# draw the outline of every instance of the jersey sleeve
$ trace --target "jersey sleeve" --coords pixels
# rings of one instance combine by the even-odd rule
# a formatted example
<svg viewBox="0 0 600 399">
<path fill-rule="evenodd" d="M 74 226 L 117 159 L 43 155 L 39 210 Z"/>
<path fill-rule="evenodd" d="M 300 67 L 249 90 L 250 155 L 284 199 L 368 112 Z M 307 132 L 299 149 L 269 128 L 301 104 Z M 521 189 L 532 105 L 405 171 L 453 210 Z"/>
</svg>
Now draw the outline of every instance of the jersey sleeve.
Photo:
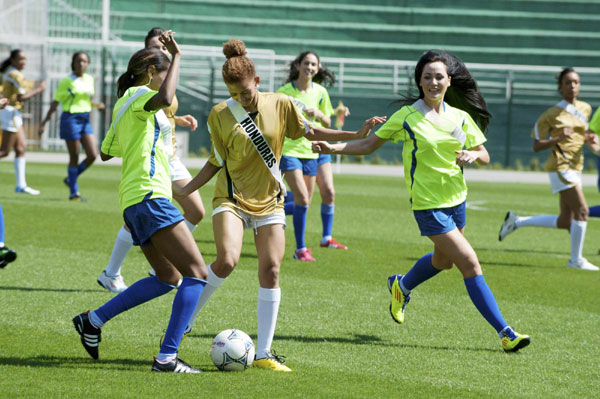
<svg viewBox="0 0 600 399">
<path fill-rule="evenodd" d="M 463 131 L 466 133 L 465 148 L 470 149 L 478 146 L 486 142 L 487 140 L 485 136 L 481 130 L 469 114 L 465 112 L 464 119 L 462 127 Z"/>
<path fill-rule="evenodd" d="M 211 110 L 207 123 L 208 130 L 210 135 L 211 143 L 211 153 L 207 161 L 218 167 L 224 167 L 224 160 L 227 159 L 227 154 L 225 145 L 223 143 L 221 135 L 221 125 L 217 113 L 213 110 Z"/>
<path fill-rule="evenodd" d="M 31 84 L 27 81 L 22 73 L 15 71 L 14 71 L 10 73 L 8 77 L 8 81 L 12 83 L 15 87 L 18 93 L 22 95 L 26 93 L 27 89 L 30 85 Z"/>
<path fill-rule="evenodd" d="M 406 114 L 405 106 L 392 115 L 375 133 L 376 136 L 382 139 L 391 141 L 395 143 L 407 140 L 407 132 L 404 126 L 405 121 L 407 113 Z"/>
<path fill-rule="evenodd" d="M 283 106 L 282 104 L 283 119 L 285 122 L 285 136 L 293 140 L 299 139 L 307 134 L 310 129 L 310 124 L 301 114 L 290 98 L 286 96 L 286 97 L 282 99 Z"/>
<path fill-rule="evenodd" d="M 532 130 L 531 137 L 536 140 L 543 140 L 547 138 L 550 134 L 552 127 L 548 119 L 544 113 L 538 119 L 535 124 Z"/>
<path fill-rule="evenodd" d="M 122 157 L 121 149 L 119 145 L 118 139 L 114 133 L 112 123 L 102 143 L 101 148 L 101 152 L 108 155 L 115 157 Z"/>
<path fill-rule="evenodd" d="M 67 101 L 70 96 L 69 91 L 70 82 L 71 82 L 70 78 L 65 78 L 60 81 L 54 96 L 54 101 L 56 101 L 62 104 L 66 101 Z"/>
<path fill-rule="evenodd" d="M 133 102 L 130 106 L 131 111 L 133 112 L 135 116 L 141 120 L 147 119 L 149 114 L 154 114 L 159 111 L 157 110 L 148 111 L 144 109 L 145 104 L 153 97 L 157 94 L 157 91 L 152 90 L 142 95 Z"/>
<path fill-rule="evenodd" d="M 600 106 L 594 113 L 589 124 L 589 129 L 595 133 L 600 135 Z"/>
</svg>

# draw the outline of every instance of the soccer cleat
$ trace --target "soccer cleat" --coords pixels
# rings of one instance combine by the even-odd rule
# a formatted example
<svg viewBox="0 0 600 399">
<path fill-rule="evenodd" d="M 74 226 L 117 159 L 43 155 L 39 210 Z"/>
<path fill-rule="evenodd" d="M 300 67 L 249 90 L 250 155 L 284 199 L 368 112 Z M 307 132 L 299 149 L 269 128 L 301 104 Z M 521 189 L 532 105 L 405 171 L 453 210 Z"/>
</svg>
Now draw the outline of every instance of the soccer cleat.
<svg viewBox="0 0 600 399">
<path fill-rule="evenodd" d="M 4 247 L 0 248 L 0 268 L 4 268 L 8 263 L 12 262 L 17 259 L 17 254 L 15 251 L 8 248 L 4 246 Z"/>
<path fill-rule="evenodd" d="M 70 202 L 71 201 L 78 202 L 87 202 L 87 199 L 83 197 L 78 193 L 74 195 L 69 197 Z"/>
<path fill-rule="evenodd" d="M 126 284 L 125 284 L 121 275 L 114 276 L 110 276 L 106 275 L 106 271 L 103 271 L 97 280 L 98 284 L 109 291 L 115 293 L 120 293 L 126 290 L 127 288 Z"/>
<path fill-rule="evenodd" d="M 101 329 L 93 326 L 89 320 L 89 311 L 77 315 L 73 320 L 75 328 L 81 337 L 81 343 L 91 357 L 97 360 L 99 356 L 98 349 L 99 342 L 101 342 Z"/>
<path fill-rule="evenodd" d="M 523 335 L 519 334 L 510 327 L 506 326 L 500 333 L 502 336 L 502 347 L 505 352 L 516 352 L 530 344 L 530 337 L 527 335 Z"/>
<path fill-rule="evenodd" d="M 274 371 L 289 372 L 293 371 L 288 367 L 284 365 L 285 361 L 285 356 L 276 354 L 274 350 L 271 352 L 267 353 L 267 357 L 259 359 L 255 359 L 252 364 L 254 367 L 272 370 Z"/>
<path fill-rule="evenodd" d="M 501 241 L 509 234 L 513 232 L 517 229 L 516 223 L 518 216 L 514 213 L 509 211 L 506 215 L 503 223 L 500 230 L 499 235 L 499 241 Z"/>
<path fill-rule="evenodd" d="M 163 363 L 159 362 L 155 357 L 154 359 L 151 371 L 156 372 L 186 373 L 202 373 L 202 370 L 194 368 L 181 359 L 177 358 L 167 363 Z"/>
<path fill-rule="evenodd" d="M 388 277 L 388 289 L 391 294 L 390 314 L 395 322 L 400 323 L 404 323 L 404 311 L 406 306 L 410 300 L 410 295 L 405 295 L 400 287 L 399 282 L 405 276 L 396 274 Z"/>
<path fill-rule="evenodd" d="M 325 243 L 320 243 L 320 247 L 322 247 L 334 249 L 338 249 L 347 250 L 348 248 L 347 246 L 343 245 L 338 242 L 333 238 L 332 238 Z"/>
<path fill-rule="evenodd" d="M 570 261 L 567 266 L 569 268 L 573 268 L 583 270 L 594 271 L 598 271 L 599 269 L 600 268 L 592 264 L 583 257 L 577 260 L 578 261 L 572 262 Z"/>
<path fill-rule="evenodd" d="M 27 186 L 23 187 L 17 187 L 15 190 L 16 193 L 23 193 L 33 195 L 35 196 L 40 195 L 40 191 Z"/>
<path fill-rule="evenodd" d="M 315 259 L 312 255 L 309 249 L 305 248 L 304 249 L 296 250 L 293 256 L 294 261 L 295 260 L 306 261 L 315 261 Z"/>
</svg>

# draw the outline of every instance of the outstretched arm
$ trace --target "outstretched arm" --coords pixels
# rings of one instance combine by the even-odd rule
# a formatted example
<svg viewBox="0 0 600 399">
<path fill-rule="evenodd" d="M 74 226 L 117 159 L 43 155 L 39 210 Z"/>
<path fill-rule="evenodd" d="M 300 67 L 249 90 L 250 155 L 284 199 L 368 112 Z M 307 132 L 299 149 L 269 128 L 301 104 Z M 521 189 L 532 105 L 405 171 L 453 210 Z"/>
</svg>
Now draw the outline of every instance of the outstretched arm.
<svg viewBox="0 0 600 399">
<path fill-rule="evenodd" d="M 173 187 L 174 192 L 183 197 L 187 196 L 197 190 L 213 178 L 214 176 L 221 168 L 207 161 L 203 167 L 200 171 L 185 187 L 179 188 L 176 186 Z"/>
<path fill-rule="evenodd" d="M 317 127 L 312 127 L 305 136 L 308 140 L 315 141 L 319 140 L 330 141 L 338 141 L 360 139 L 368 136 L 374 127 L 386 121 L 386 116 L 380 117 L 376 116 L 366 120 L 360 130 L 355 132 L 347 131 L 341 131 L 327 128 Z"/>
<path fill-rule="evenodd" d="M 366 155 L 372 153 L 383 145 L 387 141 L 375 135 L 366 138 L 345 143 L 339 143 L 333 144 L 321 141 L 313 142 L 312 147 L 314 152 L 329 154 Z"/>
<path fill-rule="evenodd" d="M 570 127 L 565 127 L 560 135 L 556 137 L 547 140 L 543 139 L 538 140 L 534 140 L 533 147 L 533 151 L 538 152 L 550 148 L 567 138 L 573 134 L 573 129 Z"/>
</svg>

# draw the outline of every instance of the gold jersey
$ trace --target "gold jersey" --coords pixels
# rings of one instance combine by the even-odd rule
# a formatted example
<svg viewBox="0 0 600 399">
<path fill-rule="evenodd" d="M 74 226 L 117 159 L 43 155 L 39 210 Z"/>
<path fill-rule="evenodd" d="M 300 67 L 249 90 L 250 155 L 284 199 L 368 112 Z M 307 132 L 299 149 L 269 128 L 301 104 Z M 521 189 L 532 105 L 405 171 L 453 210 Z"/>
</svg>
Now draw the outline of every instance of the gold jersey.
<svg viewBox="0 0 600 399">
<path fill-rule="evenodd" d="M 531 137 L 537 140 L 551 139 L 560 136 L 565 128 L 569 127 L 573 129 L 573 134 L 552 147 L 550 155 L 546 164 L 546 170 L 550 172 L 570 170 L 582 171 L 584 163 L 583 148 L 588 121 L 592 111 L 591 107 L 588 103 L 576 100 L 575 105 L 576 110 L 585 118 L 585 121 L 570 113 L 561 107 L 556 105 L 545 111 L 538 119 L 531 133 Z"/>
<path fill-rule="evenodd" d="M 33 82 L 27 80 L 19 70 L 13 67 L 9 67 L 2 76 L 3 92 L 3 96 L 9 99 L 9 105 L 13 106 L 15 109 L 20 110 L 23 104 L 21 101 L 18 101 L 18 96 L 25 94 L 33 87 Z"/>
<path fill-rule="evenodd" d="M 213 201 L 213 208 L 225 206 L 258 216 L 268 215 L 283 209 L 283 199 L 279 185 L 257 151 L 254 145 L 235 118 L 224 101 L 211 109 L 208 119 L 208 124 L 212 143 L 211 154 L 208 161 L 221 168 L 218 176 Z M 278 161 L 281 157 L 285 137 L 295 140 L 304 136 L 308 128 L 292 101 L 284 94 L 258 92 L 258 112 L 254 118 L 255 123 L 269 144 Z"/>
</svg>

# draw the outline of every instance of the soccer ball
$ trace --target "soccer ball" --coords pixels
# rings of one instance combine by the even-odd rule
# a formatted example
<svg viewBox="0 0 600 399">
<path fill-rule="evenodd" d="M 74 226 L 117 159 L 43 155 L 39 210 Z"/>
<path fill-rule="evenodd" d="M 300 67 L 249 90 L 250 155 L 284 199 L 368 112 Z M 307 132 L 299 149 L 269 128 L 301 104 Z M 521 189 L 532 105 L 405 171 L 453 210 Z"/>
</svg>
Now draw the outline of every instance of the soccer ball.
<svg viewBox="0 0 600 399">
<path fill-rule="evenodd" d="M 243 371 L 252 364 L 255 354 L 255 348 L 252 340 L 247 334 L 240 330 L 234 329 L 230 329 L 220 332 L 214 339 L 211 348 L 211 357 L 216 367 L 222 371 Z"/>
</svg>

